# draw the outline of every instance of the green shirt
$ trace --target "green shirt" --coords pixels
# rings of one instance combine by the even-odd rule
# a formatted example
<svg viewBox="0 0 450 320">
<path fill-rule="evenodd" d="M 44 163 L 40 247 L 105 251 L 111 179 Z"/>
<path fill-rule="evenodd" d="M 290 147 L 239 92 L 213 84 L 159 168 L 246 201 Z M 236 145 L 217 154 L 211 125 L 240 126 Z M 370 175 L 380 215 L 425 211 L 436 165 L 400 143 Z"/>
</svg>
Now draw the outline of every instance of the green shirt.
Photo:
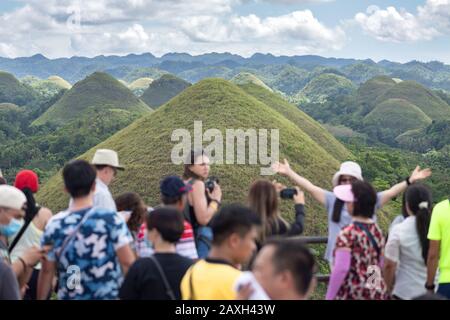
<svg viewBox="0 0 450 320">
<path fill-rule="evenodd" d="M 433 210 L 428 234 L 428 239 L 433 240 L 440 241 L 440 249 L 439 270 L 440 274 L 439 279 L 439 283 L 450 283 L 450 200 L 444 200 L 436 205 Z"/>
</svg>

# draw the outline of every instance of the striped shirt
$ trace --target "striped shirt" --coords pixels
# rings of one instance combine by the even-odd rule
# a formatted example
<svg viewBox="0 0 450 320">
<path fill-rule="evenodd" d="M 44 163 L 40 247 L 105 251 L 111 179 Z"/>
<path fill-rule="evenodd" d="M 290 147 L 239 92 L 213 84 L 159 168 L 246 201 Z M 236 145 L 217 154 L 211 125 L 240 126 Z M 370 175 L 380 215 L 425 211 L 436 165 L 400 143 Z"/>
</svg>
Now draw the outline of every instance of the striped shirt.
<svg viewBox="0 0 450 320">
<path fill-rule="evenodd" d="M 198 259 L 198 256 L 195 244 L 193 228 L 189 222 L 184 221 L 184 230 L 182 235 L 180 239 L 176 244 L 176 252 L 182 256 L 195 260 Z M 147 230 L 146 225 L 144 222 L 141 226 L 136 239 L 136 245 L 135 243 L 136 252 L 139 257 L 147 257 L 153 254 L 154 252 L 152 245 L 148 239 L 147 234 Z"/>
</svg>

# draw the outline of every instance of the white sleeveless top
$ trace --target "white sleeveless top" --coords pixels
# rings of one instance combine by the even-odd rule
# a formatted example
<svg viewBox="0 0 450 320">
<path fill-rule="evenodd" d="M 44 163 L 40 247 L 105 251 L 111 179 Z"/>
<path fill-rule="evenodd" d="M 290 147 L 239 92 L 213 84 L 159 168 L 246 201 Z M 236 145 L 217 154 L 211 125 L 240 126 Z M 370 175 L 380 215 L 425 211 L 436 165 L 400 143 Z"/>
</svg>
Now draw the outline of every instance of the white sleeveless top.
<svg viewBox="0 0 450 320">
<path fill-rule="evenodd" d="M 11 261 L 12 263 L 16 261 L 27 249 L 33 246 L 40 247 L 41 243 L 41 236 L 43 235 L 43 231 L 39 229 L 35 226 L 33 222 L 30 223 L 17 244 L 16 245 L 10 255 Z M 38 263 L 35 267 L 35 269 L 41 269 L 41 263 Z M 11 237 L 13 238 L 8 239 L 11 244 L 15 237 Z"/>
</svg>

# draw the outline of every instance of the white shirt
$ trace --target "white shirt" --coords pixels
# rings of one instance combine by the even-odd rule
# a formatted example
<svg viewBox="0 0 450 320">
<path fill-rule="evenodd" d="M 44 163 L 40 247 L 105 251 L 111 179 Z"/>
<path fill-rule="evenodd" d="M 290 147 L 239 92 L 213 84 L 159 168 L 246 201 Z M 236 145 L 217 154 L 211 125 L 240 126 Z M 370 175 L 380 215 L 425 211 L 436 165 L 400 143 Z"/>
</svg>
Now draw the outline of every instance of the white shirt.
<svg viewBox="0 0 450 320">
<path fill-rule="evenodd" d="M 94 195 L 94 204 L 93 202 L 94 207 L 98 207 L 110 210 L 116 212 L 117 210 L 116 204 L 108 187 L 101 179 L 97 178 L 96 181 L 96 189 Z"/>
<path fill-rule="evenodd" d="M 427 269 L 422 254 L 422 248 L 416 228 L 416 216 L 410 216 L 403 221 L 393 226 L 388 239 L 385 249 L 385 256 L 390 260 L 397 263 L 395 282 L 393 294 L 402 299 L 408 300 L 426 293 L 426 290 L 424 286 L 427 279 Z"/>
<path fill-rule="evenodd" d="M 96 189 L 94 195 L 93 206 L 102 208 L 117 212 L 117 208 L 114 200 L 111 193 L 110 192 L 108 186 L 104 183 L 98 178 L 96 178 Z M 71 208 L 73 203 L 73 199 L 71 198 L 70 197 L 69 205 L 69 209 Z"/>
</svg>

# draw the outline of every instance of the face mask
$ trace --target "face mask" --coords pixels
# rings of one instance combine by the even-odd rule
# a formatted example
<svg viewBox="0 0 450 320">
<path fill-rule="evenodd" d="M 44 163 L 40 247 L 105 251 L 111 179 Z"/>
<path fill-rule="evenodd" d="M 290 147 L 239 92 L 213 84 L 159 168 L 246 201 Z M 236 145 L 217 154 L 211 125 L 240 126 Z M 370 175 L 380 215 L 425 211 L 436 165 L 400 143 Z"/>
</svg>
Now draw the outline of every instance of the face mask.
<svg viewBox="0 0 450 320">
<path fill-rule="evenodd" d="M 10 223 L 7 225 L 0 225 L 0 234 L 1 234 L 7 237 L 10 237 L 14 235 L 19 231 L 22 226 L 22 225 L 21 221 L 16 219 L 12 219 Z"/>
</svg>

